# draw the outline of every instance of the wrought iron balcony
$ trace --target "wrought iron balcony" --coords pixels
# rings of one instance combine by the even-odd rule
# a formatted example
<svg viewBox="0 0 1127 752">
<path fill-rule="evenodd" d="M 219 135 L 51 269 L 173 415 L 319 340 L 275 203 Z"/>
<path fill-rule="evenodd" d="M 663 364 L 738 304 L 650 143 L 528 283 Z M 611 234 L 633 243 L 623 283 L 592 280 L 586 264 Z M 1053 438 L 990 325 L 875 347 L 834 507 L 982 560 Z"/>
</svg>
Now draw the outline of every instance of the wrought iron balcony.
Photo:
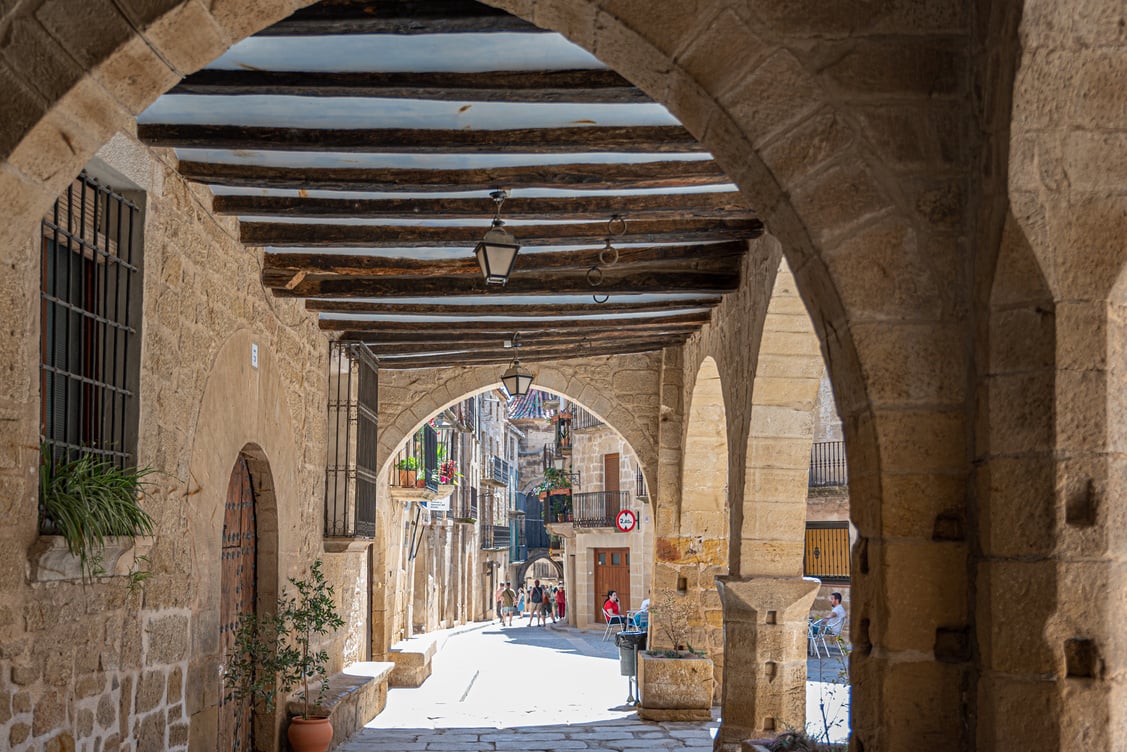
<svg viewBox="0 0 1127 752">
<path fill-rule="evenodd" d="M 809 487 L 813 488 L 847 486 L 848 482 L 846 455 L 843 440 L 842 441 L 817 442 L 812 445 L 809 475 Z"/>
<path fill-rule="evenodd" d="M 482 549 L 500 549 L 509 548 L 511 541 L 511 531 L 508 525 L 486 524 L 482 526 Z"/>
<path fill-rule="evenodd" d="M 627 508 L 629 500 L 629 491 L 598 491 L 596 492 L 575 493 L 571 497 L 571 520 L 576 527 L 613 527 L 615 523 L 615 518 L 622 509 Z"/>
<path fill-rule="evenodd" d="M 508 486 L 510 478 L 510 464 L 499 457 L 493 456 L 490 461 L 483 469 L 483 482 L 499 486 Z"/>
</svg>

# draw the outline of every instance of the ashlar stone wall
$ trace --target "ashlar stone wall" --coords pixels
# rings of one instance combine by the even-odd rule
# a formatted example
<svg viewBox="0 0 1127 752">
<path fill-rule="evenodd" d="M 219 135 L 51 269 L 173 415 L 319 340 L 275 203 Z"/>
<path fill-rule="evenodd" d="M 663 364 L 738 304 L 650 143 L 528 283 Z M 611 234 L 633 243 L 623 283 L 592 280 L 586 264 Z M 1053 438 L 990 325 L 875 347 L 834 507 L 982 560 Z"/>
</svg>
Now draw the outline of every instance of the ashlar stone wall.
<svg viewBox="0 0 1127 752">
<path fill-rule="evenodd" d="M 19 324 L 21 338 L 7 338 L 4 414 L 7 427 L 1 440 L 4 524 L 0 538 L 0 745 L 7 749 L 141 750 L 214 746 L 219 667 L 220 542 L 227 483 L 239 454 L 249 456 L 260 508 L 260 589 L 264 597 L 279 592 L 288 576 L 301 575 L 321 552 L 320 527 L 325 438 L 325 340 L 301 306 L 276 300 L 263 292 L 258 275 L 260 251 L 242 247 L 233 221 L 210 214 L 208 195 L 177 177 L 173 154 L 140 147 L 127 132 L 113 138 L 90 169 L 113 186 L 142 192 L 145 214 L 138 464 L 156 469 L 143 504 L 156 520 L 156 534 L 119 562 L 120 572 L 143 550 L 151 577 L 130 589 L 128 576 L 103 577 L 85 585 L 76 579 L 49 579 L 28 558 L 51 540 L 37 536 L 39 263 L 38 228 L 6 253 L 11 262 L 2 306 L 6 319 Z M 361 604 L 366 603 L 364 555 L 323 555 L 349 626 L 329 642 L 335 671 L 346 661 L 367 657 Z M 259 368 L 250 366 L 250 343 L 259 345 Z"/>
</svg>

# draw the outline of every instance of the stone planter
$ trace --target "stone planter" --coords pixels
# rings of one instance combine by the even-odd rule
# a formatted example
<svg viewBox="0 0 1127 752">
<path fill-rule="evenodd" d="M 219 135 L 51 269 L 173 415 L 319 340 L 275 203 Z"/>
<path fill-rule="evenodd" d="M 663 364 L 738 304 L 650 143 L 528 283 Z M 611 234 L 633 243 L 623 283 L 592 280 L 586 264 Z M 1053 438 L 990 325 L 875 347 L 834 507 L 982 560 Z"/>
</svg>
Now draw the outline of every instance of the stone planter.
<svg viewBox="0 0 1127 752">
<path fill-rule="evenodd" d="M 656 721 L 694 721 L 711 720 L 711 710 L 713 694 L 713 661 L 707 657 L 681 651 L 678 657 L 667 657 L 661 653 L 655 655 L 646 650 L 639 657 L 639 674 L 638 678 L 641 701 L 638 711 L 639 718 Z"/>
<path fill-rule="evenodd" d="M 40 535 L 28 552 L 30 580 L 36 582 L 59 581 L 78 581 L 84 579 L 80 558 L 69 553 L 65 539 L 57 535 Z M 135 537 L 111 537 L 103 540 L 104 549 L 101 553 L 101 566 L 103 571 L 98 577 L 126 576 L 134 569 L 138 557 L 147 554 L 153 546 L 154 538 L 147 536 Z"/>
</svg>

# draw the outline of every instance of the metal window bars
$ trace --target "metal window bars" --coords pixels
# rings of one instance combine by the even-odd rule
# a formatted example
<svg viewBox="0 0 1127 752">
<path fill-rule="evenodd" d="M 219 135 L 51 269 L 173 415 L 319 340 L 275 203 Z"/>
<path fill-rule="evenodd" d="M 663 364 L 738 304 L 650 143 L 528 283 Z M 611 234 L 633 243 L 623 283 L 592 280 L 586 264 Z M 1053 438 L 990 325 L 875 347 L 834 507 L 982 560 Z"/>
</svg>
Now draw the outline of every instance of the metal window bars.
<svg viewBox="0 0 1127 752">
<path fill-rule="evenodd" d="M 41 223 L 41 280 L 40 437 L 55 461 L 67 461 L 82 455 L 96 455 L 124 468 L 135 464 L 138 414 L 136 389 L 139 378 L 139 339 L 142 285 L 140 281 L 142 218 L 139 206 L 83 172 L 67 188 Z"/>
<path fill-rule="evenodd" d="M 329 353 L 329 387 L 327 453 L 325 486 L 324 533 L 326 537 L 372 538 L 375 534 L 376 504 L 376 448 L 378 421 L 378 372 L 375 359 L 364 344 L 331 341 Z"/>
<path fill-rule="evenodd" d="M 847 464 L 844 441 L 831 441 L 829 442 L 817 442 L 812 445 L 809 476 L 809 488 L 825 487 L 848 486 Z"/>
</svg>

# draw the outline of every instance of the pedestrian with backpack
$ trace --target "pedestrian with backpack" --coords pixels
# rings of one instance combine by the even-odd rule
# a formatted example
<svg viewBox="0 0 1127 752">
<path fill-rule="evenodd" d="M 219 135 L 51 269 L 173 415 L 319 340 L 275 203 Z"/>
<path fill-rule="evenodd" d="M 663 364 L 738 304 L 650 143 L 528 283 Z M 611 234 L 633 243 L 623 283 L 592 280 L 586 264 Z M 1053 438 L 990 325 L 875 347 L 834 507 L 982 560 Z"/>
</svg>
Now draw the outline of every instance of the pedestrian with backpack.
<svg viewBox="0 0 1127 752">
<path fill-rule="evenodd" d="M 543 624 L 544 616 L 542 608 L 544 604 L 544 591 L 540 584 L 538 578 L 534 583 L 529 595 L 530 609 L 530 618 L 527 626 L 532 626 L 532 621 L 539 619 L 539 623 Z"/>
</svg>

